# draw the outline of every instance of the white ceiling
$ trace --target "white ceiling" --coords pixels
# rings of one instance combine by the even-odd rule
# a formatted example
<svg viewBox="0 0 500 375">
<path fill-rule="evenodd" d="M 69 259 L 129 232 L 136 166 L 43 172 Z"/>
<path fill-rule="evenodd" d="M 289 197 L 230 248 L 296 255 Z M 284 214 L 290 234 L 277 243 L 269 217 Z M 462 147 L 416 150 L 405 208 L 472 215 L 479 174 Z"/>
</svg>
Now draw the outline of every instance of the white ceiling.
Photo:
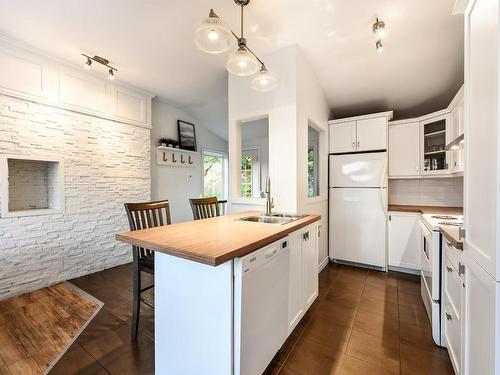
<svg viewBox="0 0 500 375">
<path fill-rule="evenodd" d="M 301 47 L 316 73 L 332 109 L 332 116 L 337 117 L 393 109 L 397 118 L 421 114 L 445 107 L 463 82 L 463 17 L 451 15 L 454 0 L 252 0 L 245 13 L 246 19 L 245 28 L 250 47 L 261 56 L 278 48 L 294 43 Z M 195 28 L 211 7 L 238 31 L 238 9 L 232 0 L 77 0 L 18 0 L 0 2 L 0 32 L 70 62 L 82 63 L 81 52 L 107 57 L 119 70 L 117 78 L 157 94 L 161 99 L 180 107 L 221 136 L 227 137 L 227 80 L 225 66 L 226 55 L 209 55 L 196 50 L 192 38 Z M 387 30 L 383 53 L 379 56 L 375 50 L 371 27 L 376 15 L 385 21 Z"/>
</svg>

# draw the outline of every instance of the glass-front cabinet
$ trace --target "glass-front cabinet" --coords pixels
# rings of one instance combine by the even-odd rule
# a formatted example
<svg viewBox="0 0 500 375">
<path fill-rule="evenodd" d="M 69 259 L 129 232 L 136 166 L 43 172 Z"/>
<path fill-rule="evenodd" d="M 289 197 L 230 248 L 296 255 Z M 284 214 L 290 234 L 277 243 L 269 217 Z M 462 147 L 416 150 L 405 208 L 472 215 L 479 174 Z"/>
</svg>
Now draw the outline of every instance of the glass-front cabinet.
<svg viewBox="0 0 500 375">
<path fill-rule="evenodd" d="M 450 155 L 449 151 L 446 151 L 446 146 L 449 141 L 449 114 L 444 114 L 421 122 L 421 155 L 421 168 L 422 174 L 428 175 L 449 173 L 450 159 Z"/>
</svg>

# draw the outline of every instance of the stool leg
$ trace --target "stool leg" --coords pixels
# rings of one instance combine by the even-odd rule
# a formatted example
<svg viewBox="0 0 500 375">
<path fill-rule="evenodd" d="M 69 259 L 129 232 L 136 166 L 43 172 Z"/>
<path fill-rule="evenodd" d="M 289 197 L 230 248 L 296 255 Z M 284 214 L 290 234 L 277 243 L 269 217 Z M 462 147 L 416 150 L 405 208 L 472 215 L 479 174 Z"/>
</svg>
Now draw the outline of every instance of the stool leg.
<svg viewBox="0 0 500 375">
<path fill-rule="evenodd" d="M 140 307 L 140 302 L 139 297 L 140 299 L 141 279 L 141 273 L 138 262 L 136 261 L 133 266 L 133 305 L 132 318 L 131 333 L 131 337 L 132 341 L 137 341 L 137 336 L 139 323 Z"/>
</svg>

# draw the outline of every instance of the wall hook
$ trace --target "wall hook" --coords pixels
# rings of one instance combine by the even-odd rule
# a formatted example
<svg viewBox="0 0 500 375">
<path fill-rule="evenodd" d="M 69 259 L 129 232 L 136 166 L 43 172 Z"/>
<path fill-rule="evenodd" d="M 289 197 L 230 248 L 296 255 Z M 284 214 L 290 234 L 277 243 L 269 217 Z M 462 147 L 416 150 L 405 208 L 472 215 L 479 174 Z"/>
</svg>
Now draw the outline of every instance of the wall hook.
<svg viewBox="0 0 500 375">
<path fill-rule="evenodd" d="M 168 161 L 167 157 L 166 159 L 166 154 L 167 153 L 163 152 L 163 161 Z"/>
<path fill-rule="evenodd" d="M 183 165 L 185 162 L 184 157 L 185 156 L 181 154 L 181 159 L 180 160 Z"/>
<path fill-rule="evenodd" d="M 175 158 L 175 154 L 173 153 L 172 153 L 172 160 L 175 164 L 177 161 Z"/>
<path fill-rule="evenodd" d="M 190 155 L 189 157 L 188 155 L 188 162 L 189 164 L 193 164 L 193 162 Z"/>
</svg>

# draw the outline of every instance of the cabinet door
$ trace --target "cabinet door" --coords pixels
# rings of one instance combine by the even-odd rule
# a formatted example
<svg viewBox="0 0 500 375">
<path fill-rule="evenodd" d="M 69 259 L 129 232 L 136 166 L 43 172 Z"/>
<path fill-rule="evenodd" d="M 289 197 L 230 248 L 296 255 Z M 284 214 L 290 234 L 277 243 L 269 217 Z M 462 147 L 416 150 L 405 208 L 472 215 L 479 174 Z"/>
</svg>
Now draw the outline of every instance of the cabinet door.
<svg viewBox="0 0 500 375">
<path fill-rule="evenodd" d="M 345 123 L 330 125 L 330 132 L 329 136 L 330 144 L 330 153 L 340 153 L 351 152 L 356 151 L 356 121 L 345 122 Z"/>
<path fill-rule="evenodd" d="M 418 122 L 389 126 L 389 177 L 412 176 L 419 176 L 419 165 L 420 161 L 419 146 L 419 139 L 420 135 Z"/>
<path fill-rule="evenodd" d="M 498 21 L 499 5 L 497 0 L 476 0 L 469 3 L 465 16 L 466 31 L 465 36 L 465 45 L 469 47 L 465 59 L 465 106 L 466 110 L 465 127 L 466 146 L 464 190 L 464 216 L 465 229 L 464 252 L 476 260 L 496 281 L 500 281 L 498 256 L 499 242 L 498 224 L 499 220 L 499 182 L 498 177 L 500 165 L 499 158 L 499 141 L 498 76 L 499 20 Z"/>
<path fill-rule="evenodd" d="M 315 225 L 306 227 L 302 232 L 302 245 L 303 267 L 303 272 L 304 278 L 303 282 L 304 290 L 304 296 L 305 312 L 312 305 L 318 294 L 318 239 L 317 226 Z"/>
<path fill-rule="evenodd" d="M 376 118 L 366 119 L 357 121 L 356 129 L 357 141 L 357 151 L 383 150 L 387 149 L 387 117 L 378 117 Z"/>
<path fill-rule="evenodd" d="M 399 213 L 389 212 L 388 235 L 389 266 L 405 268 L 415 270 L 421 270 L 421 239 L 419 223 L 419 214 L 415 213 Z"/>
<path fill-rule="evenodd" d="M 467 266 L 465 276 L 465 342 L 466 342 L 464 351 L 465 361 L 465 374 L 473 375 L 480 374 L 498 374 L 496 361 L 495 354 L 498 350 L 496 337 L 498 337 L 498 312 L 496 308 L 496 303 L 499 297 L 497 282 L 489 275 L 473 260 L 465 257 Z"/>
<path fill-rule="evenodd" d="M 290 334 L 300 320 L 304 312 L 303 276 L 302 257 L 302 247 L 301 232 L 299 231 L 289 236 L 289 291 L 288 328 L 288 334 Z"/>
<path fill-rule="evenodd" d="M 434 175 L 450 173 L 450 151 L 445 150 L 447 143 L 451 140 L 449 139 L 450 129 L 450 115 L 444 114 L 425 121 L 421 122 L 421 158 L 422 174 L 427 175 Z"/>
</svg>

